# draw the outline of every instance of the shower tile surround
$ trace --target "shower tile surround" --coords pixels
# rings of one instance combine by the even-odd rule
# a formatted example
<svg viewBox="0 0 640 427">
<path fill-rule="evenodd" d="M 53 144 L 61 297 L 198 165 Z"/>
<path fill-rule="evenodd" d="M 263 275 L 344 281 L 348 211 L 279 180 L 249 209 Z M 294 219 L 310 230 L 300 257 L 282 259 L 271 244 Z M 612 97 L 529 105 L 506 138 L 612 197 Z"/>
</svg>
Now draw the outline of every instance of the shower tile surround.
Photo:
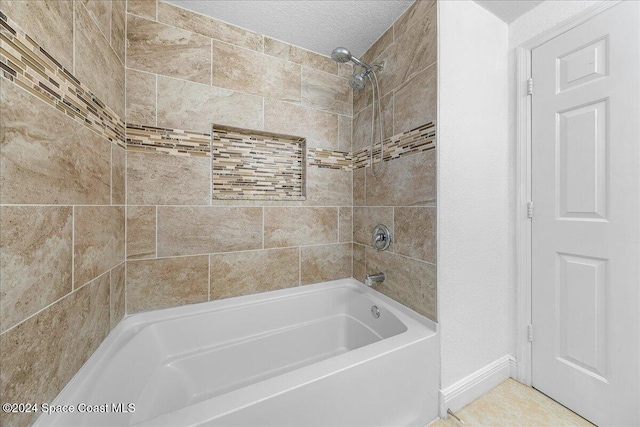
<svg viewBox="0 0 640 427">
<path fill-rule="evenodd" d="M 421 128 L 426 137 L 416 142 L 418 148 L 398 157 L 392 148 L 385 145 L 384 168 L 376 177 L 370 176 L 371 169 L 367 159 L 371 135 L 371 85 L 361 92 L 354 92 L 353 107 L 353 162 L 356 167 L 353 172 L 353 272 L 355 279 L 364 280 L 365 275 L 384 271 L 387 279 L 374 287 L 383 293 L 433 320 L 437 320 L 436 303 L 437 278 L 436 273 L 436 167 L 435 130 L 436 116 L 437 60 L 436 1 L 422 0 L 414 3 L 369 49 L 361 58 L 368 63 L 386 61 L 384 70 L 379 75 L 384 122 L 383 137 L 395 139 L 392 135 L 401 135 L 426 123 L 432 124 Z M 379 222 L 387 225 L 393 233 L 391 248 L 384 252 L 375 251 L 371 246 L 371 228 Z M 380 138 L 376 125 L 375 136 Z M 373 154 L 380 152 L 378 145 Z"/>
<path fill-rule="evenodd" d="M 51 402 L 125 314 L 125 158 L 124 89 L 125 1 L 107 3 L 86 1 L 32 2 L 2 0 L 0 4 L 0 272 L 0 366 L 0 402 Z M 0 425 L 27 426 L 33 414 L 12 414 L 0 413 Z"/>
<path fill-rule="evenodd" d="M 328 58 L 167 4 L 150 0 L 133 0 L 111 3 L 108 11 L 94 2 L 3 2 L 0 22 L 2 105 L 2 228 L 26 226 L 21 242 L 1 234 L 3 276 L 14 275 L 20 283 L 2 280 L 1 389 L 2 401 L 51 401 L 124 314 L 353 276 L 359 279 L 381 267 L 388 275 L 381 291 L 435 320 L 435 91 L 422 86 L 435 84 L 435 65 L 407 64 L 410 70 L 388 67 L 396 76 L 383 76 L 385 116 L 393 125 L 385 125 L 385 173 L 394 181 L 385 184 L 369 176 L 369 149 L 363 129 L 371 94 L 345 91 L 351 67 Z M 269 132 L 307 136 L 307 200 L 218 200 L 211 197 L 211 136 L 208 132 L 212 122 Z M 224 69 L 213 70 L 206 82 L 198 65 L 194 75 L 184 75 L 146 58 L 134 45 L 144 31 L 159 31 L 162 48 L 202 64 L 201 46 L 210 43 L 210 52 L 223 51 L 240 58 L 251 57 L 270 68 L 261 82 L 248 84 L 244 79 L 230 78 Z M 434 3 L 418 1 L 364 54 L 384 56 L 418 42 L 418 32 L 435 32 Z M 373 220 L 378 204 L 391 208 L 390 226 L 397 229 L 391 252 L 373 252 L 362 227 Z M 74 135 L 59 152 L 38 166 L 36 151 L 25 161 L 35 161 L 30 170 L 20 163 L 25 143 L 42 142 L 53 148 L 63 133 Z M 67 29 L 82 39 L 100 43 L 99 58 L 87 57 L 87 50 L 66 52 L 52 34 Z M 92 78 L 78 79 L 73 71 L 81 60 L 106 73 L 104 82 L 113 81 L 113 87 L 99 87 Z M 20 118 L 18 103 L 37 113 L 32 123 L 11 123 L 6 108 Z M 429 94 L 426 101 L 415 98 L 418 108 L 407 108 L 394 96 L 415 91 Z M 30 417 L 1 415 L 2 425 L 27 425 Z M 72 174 L 59 181 L 62 188 L 37 193 L 65 171 Z M 222 241 L 201 239 L 203 227 L 230 238 Z M 42 247 L 52 256 L 37 269 L 27 260 L 42 256 Z M 54 136 L 44 126 L 52 120 L 64 124 Z M 177 39 L 197 40 L 193 48 L 173 43 Z M 21 135 L 20 126 L 41 127 L 33 134 Z M 40 29 L 28 21 L 35 16 L 44 23 Z M 28 364 L 38 375 L 20 375 Z M 278 276 L 277 283 L 263 281 L 265 274 Z M 126 78 L 126 95 L 115 96 Z M 104 225 L 93 231 L 89 217 Z M 39 277 L 46 277 L 51 286 L 45 290 Z M 427 189 L 419 194 L 411 189 L 416 184 Z M 49 176 L 35 172 L 50 165 Z M 395 186 L 402 186 L 400 197 L 392 195 Z M 24 170 L 37 178 L 23 179 Z M 18 309 L 3 309 L 16 301 Z M 427 223 L 414 224 L 413 215 Z M 128 68 L 123 65 L 125 43 Z"/>
</svg>

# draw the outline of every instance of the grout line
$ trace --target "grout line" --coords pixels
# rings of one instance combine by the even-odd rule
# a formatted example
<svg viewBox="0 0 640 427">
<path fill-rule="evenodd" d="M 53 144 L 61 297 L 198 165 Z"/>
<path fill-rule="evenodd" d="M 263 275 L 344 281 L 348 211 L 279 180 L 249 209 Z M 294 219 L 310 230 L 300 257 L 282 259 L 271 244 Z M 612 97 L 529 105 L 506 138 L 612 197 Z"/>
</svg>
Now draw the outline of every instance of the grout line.
<svg viewBox="0 0 640 427">
<path fill-rule="evenodd" d="M 159 206 L 156 205 L 155 208 L 155 256 L 156 260 L 158 257 L 158 219 L 159 215 L 158 214 Z"/>
<path fill-rule="evenodd" d="M 213 86 L 213 38 L 210 38 L 210 86 Z"/>
<path fill-rule="evenodd" d="M 298 276 L 298 286 L 301 286 L 302 265 L 302 260 L 301 247 L 298 247 L 298 268 L 299 273 Z"/>
<path fill-rule="evenodd" d="M 243 91 L 222 86 L 218 86 L 212 83 L 211 84 L 203 83 L 172 76 L 136 69 L 137 68 L 125 67 L 129 70 L 154 75 L 157 77 L 161 77 L 180 81 L 188 83 L 221 89 L 245 95 L 272 99 L 277 101 L 286 103 L 295 106 L 305 108 L 311 110 L 334 115 L 351 116 L 352 114 L 323 109 L 321 108 L 308 105 L 303 105 L 302 102 L 296 102 L 283 99 L 275 98 L 261 94 Z M 301 65 L 293 62 L 289 62 L 296 65 Z"/>
<path fill-rule="evenodd" d="M 5 334 L 34 317 L 56 304 L 60 302 L 64 299 L 74 294 L 87 285 L 95 281 L 107 273 L 110 273 L 110 270 L 107 270 L 86 283 L 86 284 L 79 288 L 71 291 L 54 301 L 37 311 L 22 320 L 1 333 L 0 332 L 0 336 Z"/>
<path fill-rule="evenodd" d="M 184 204 L 175 204 L 171 205 L 163 204 L 74 204 L 63 204 L 0 204 L 0 207 L 58 207 L 63 206 L 86 207 L 152 207 L 194 208 L 255 208 L 275 208 L 279 209 L 288 208 L 323 209 L 330 208 L 388 208 L 392 207 L 401 208 L 437 208 L 436 204 L 412 205 L 321 205 L 316 205 L 312 206 L 304 205 L 248 205 L 215 205 L 211 206 L 204 204 L 194 205 Z M 251 202 L 255 200 L 247 200 Z"/>
<path fill-rule="evenodd" d="M 208 301 L 211 301 L 211 261 L 212 263 L 211 255 L 209 255 L 208 258 Z"/>
<path fill-rule="evenodd" d="M 159 98 L 158 91 L 158 75 L 154 73 L 155 79 L 155 92 L 154 96 L 155 122 L 154 127 L 158 126 L 158 98 Z"/>
<path fill-rule="evenodd" d="M 127 260 L 127 262 L 131 262 L 156 260 L 180 258 L 198 257 L 207 256 L 242 253 L 264 251 L 271 251 L 293 249 L 325 247 L 349 244 L 350 242 L 335 242 L 331 243 L 323 243 L 307 245 L 291 246 L 279 247 L 257 248 L 253 249 L 215 252 L 207 252 L 188 254 L 181 255 L 159 256 L 155 258 L 148 257 L 144 258 L 136 258 Z"/>
<path fill-rule="evenodd" d="M 113 267 L 109 272 L 109 331 L 113 330 L 112 329 L 113 320 L 112 305 L 112 275 Z"/>
<path fill-rule="evenodd" d="M 337 240 L 339 244 L 340 242 L 340 207 L 337 207 Z"/>
<path fill-rule="evenodd" d="M 265 249 L 265 208 L 263 205 L 262 210 L 262 249 Z"/>
<path fill-rule="evenodd" d="M 110 144 L 110 205 L 113 205 L 113 195 L 114 191 L 113 186 L 113 168 L 114 170 L 113 155 L 114 149 L 113 144 Z"/>
<path fill-rule="evenodd" d="M 72 293 L 75 288 L 75 224 L 76 210 L 76 206 L 72 206 L 72 243 L 71 247 L 72 253 L 71 278 L 71 287 Z"/>
<path fill-rule="evenodd" d="M 72 13 L 72 49 L 72 70 L 74 77 L 76 74 L 76 32 L 77 34 L 76 25 L 76 0 L 73 0 L 72 5 L 73 10 Z"/>
</svg>

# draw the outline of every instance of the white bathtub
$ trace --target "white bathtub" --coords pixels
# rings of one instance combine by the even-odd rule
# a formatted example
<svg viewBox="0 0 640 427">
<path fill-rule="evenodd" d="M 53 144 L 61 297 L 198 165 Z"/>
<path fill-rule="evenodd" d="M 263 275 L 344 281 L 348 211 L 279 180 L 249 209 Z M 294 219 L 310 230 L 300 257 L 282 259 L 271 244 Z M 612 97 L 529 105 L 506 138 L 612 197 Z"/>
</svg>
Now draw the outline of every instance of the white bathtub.
<svg viewBox="0 0 640 427">
<path fill-rule="evenodd" d="M 128 317 L 119 324 L 53 403 L 75 407 L 73 413 L 40 414 L 36 426 L 412 426 L 425 426 L 437 417 L 439 376 L 439 345 L 436 324 L 353 279 L 336 281 L 139 314 Z M 135 404 L 134 412 L 116 412 L 113 403 Z M 78 404 L 93 405 L 108 412 L 78 412 L 86 407 Z M 380 317 L 375 319 L 370 308 L 378 306 Z"/>
</svg>

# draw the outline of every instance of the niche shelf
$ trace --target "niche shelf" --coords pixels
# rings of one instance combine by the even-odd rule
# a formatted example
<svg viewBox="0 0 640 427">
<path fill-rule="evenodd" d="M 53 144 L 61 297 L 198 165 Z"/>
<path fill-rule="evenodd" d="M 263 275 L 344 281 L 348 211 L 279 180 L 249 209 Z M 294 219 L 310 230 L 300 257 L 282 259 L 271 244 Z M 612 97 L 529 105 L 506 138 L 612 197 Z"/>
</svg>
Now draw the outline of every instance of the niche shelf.
<svg viewBox="0 0 640 427">
<path fill-rule="evenodd" d="M 265 200 L 305 200 L 306 188 L 306 138 L 301 137 L 240 128 L 217 124 L 213 124 L 211 138 L 213 199 Z"/>
</svg>

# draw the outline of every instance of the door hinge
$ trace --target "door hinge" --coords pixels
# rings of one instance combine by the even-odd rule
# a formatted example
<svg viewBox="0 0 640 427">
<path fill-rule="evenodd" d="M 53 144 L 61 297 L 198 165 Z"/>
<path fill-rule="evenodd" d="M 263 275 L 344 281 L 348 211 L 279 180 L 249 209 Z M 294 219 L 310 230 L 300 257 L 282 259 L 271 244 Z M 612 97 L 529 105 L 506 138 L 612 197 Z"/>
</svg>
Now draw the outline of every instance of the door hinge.
<svg viewBox="0 0 640 427">
<path fill-rule="evenodd" d="M 529 342 L 533 342 L 533 325 L 528 325 L 528 340 Z"/>
<path fill-rule="evenodd" d="M 533 78 L 529 78 L 527 81 L 527 95 L 532 95 L 533 93 Z"/>
<path fill-rule="evenodd" d="M 534 204 L 531 200 L 527 204 L 527 217 L 529 218 L 533 218 Z"/>
</svg>

